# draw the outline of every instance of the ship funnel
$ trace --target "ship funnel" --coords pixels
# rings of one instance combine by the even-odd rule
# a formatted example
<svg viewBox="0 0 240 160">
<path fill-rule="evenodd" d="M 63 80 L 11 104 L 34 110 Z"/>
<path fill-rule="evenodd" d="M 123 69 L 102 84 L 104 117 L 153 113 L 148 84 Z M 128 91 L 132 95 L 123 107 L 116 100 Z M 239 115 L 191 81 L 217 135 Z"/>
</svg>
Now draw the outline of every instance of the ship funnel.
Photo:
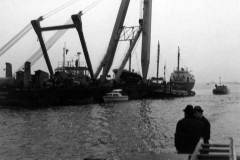
<svg viewBox="0 0 240 160">
<path fill-rule="evenodd" d="M 12 64 L 7 62 L 6 65 L 6 78 L 12 78 Z"/>
<path fill-rule="evenodd" d="M 24 70 L 24 87 L 29 87 L 30 86 L 31 78 L 31 63 L 29 62 L 25 62 L 25 63 L 24 67 L 25 65 Z"/>
</svg>

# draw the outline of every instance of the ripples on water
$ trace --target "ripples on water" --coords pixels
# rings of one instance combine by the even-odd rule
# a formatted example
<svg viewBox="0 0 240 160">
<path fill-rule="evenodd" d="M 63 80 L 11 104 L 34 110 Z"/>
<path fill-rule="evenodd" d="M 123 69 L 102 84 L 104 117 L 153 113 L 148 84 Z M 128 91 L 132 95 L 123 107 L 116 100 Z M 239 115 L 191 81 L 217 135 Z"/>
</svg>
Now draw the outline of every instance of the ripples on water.
<svg viewBox="0 0 240 160">
<path fill-rule="evenodd" d="M 91 158 L 124 159 L 131 154 L 142 152 L 152 152 L 156 153 L 163 152 L 175 152 L 174 143 L 174 135 L 176 123 L 183 115 L 182 109 L 188 104 L 201 105 L 204 109 L 204 113 L 209 120 L 212 126 L 211 142 L 220 141 L 229 136 L 234 137 L 237 146 L 237 150 L 240 151 L 240 144 L 239 140 L 240 134 L 240 121 L 238 117 L 240 113 L 240 93 L 239 86 L 232 86 L 230 95 L 218 96 L 212 95 L 211 90 L 211 86 L 196 86 L 197 95 L 193 97 L 163 100 L 141 100 L 119 103 L 102 105 L 94 104 L 83 106 L 72 106 L 38 110 L 20 110 L 0 109 L 0 159 L 55 159 L 82 159 L 87 157 Z"/>
</svg>

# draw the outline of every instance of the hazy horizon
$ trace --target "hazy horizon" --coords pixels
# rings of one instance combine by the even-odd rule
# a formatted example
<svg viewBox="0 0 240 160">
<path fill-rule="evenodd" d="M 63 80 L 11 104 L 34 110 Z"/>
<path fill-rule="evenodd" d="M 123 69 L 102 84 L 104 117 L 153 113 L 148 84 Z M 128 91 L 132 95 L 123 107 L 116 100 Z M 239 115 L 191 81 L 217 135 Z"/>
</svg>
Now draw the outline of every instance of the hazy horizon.
<svg viewBox="0 0 240 160">
<path fill-rule="evenodd" d="M 240 15 L 240 2 L 236 0 L 224 0 L 220 1 L 214 0 L 180 0 L 174 0 L 170 1 L 166 0 L 153 0 L 152 23 L 151 57 L 148 77 L 156 76 L 156 66 L 157 44 L 159 39 L 161 47 L 160 64 L 160 75 L 162 76 L 164 63 L 167 67 L 167 78 L 177 65 L 177 49 L 180 45 L 181 53 L 181 66 L 188 67 L 195 76 L 197 82 L 209 82 L 213 81 L 218 82 L 221 76 L 223 82 L 240 82 L 240 71 L 240 21 L 238 20 Z M 94 70 L 95 71 L 106 51 L 117 13 L 121 0 L 104 0 L 94 8 L 83 15 L 83 29 Z M 66 2 L 68 0 L 46 0 L 36 1 L 26 0 L 24 2 L 17 0 L 2 0 L 0 7 L 0 17 L 1 21 L 0 30 L 0 48 L 33 19 L 35 19 Z M 0 58 L 0 75 L 4 75 L 5 62 L 11 62 L 13 66 L 13 72 L 17 69 L 32 55 L 39 46 L 36 36 L 33 29 L 11 49 Z M 76 58 L 76 53 L 82 50 L 76 30 L 69 30 L 49 51 L 50 59 L 54 68 L 56 68 L 59 62 L 62 61 L 62 48 L 65 41 L 70 52 L 67 59 Z M 76 4 L 43 21 L 41 26 L 48 26 L 62 24 L 72 15 L 89 5 L 93 0 L 80 0 Z M 139 14 L 139 0 L 131 0 L 127 16 L 125 22 L 126 26 L 138 25 Z M 117 51 L 113 64 L 113 68 L 117 67 L 125 54 L 127 43 L 120 42 Z M 137 71 L 141 71 L 140 52 L 141 43 L 140 39 L 134 52 L 133 59 L 133 68 Z M 42 58 L 33 68 L 32 71 L 39 69 L 47 70 L 45 62 Z M 45 41 L 54 33 L 44 33 Z"/>
</svg>

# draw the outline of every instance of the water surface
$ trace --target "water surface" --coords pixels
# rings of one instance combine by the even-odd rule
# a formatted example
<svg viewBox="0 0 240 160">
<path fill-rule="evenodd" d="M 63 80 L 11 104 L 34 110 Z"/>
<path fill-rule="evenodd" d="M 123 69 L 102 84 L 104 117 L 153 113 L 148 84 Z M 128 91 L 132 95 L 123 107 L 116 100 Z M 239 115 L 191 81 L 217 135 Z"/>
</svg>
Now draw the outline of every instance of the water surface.
<svg viewBox="0 0 240 160">
<path fill-rule="evenodd" d="M 102 105 L 96 104 L 92 104 L 81 106 L 71 106 L 37 110 L 13 110 L 4 108 L 0 109 L 0 159 L 12 160 L 19 159 L 47 159 L 51 160 L 62 159 L 82 159 L 88 157 L 96 158 L 119 159 L 125 159 L 128 155 L 136 153 L 151 152 L 158 153 L 163 152 L 168 153 L 176 152 L 174 145 L 174 134 L 177 121 L 184 116 L 182 110 L 187 104 L 199 105 L 203 107 L 205 116 L 208 118 L 211 124 L 211 142 L 218 142 L 226 141 L 226 137 L 234 137 L 238 153 L 240 150 L 240 122 L 239 118 L 240 112 L 240 86 L 236 85 L 229 85 L 231 91 L 229 95 L 216 96 L 212 94 L 211 89 L 214 87 L 203 84 L 195 87 L 197 94 L 193 97 L 171 99 L 159 100 L 138 100 L 119 103 Z"/>
</svg>

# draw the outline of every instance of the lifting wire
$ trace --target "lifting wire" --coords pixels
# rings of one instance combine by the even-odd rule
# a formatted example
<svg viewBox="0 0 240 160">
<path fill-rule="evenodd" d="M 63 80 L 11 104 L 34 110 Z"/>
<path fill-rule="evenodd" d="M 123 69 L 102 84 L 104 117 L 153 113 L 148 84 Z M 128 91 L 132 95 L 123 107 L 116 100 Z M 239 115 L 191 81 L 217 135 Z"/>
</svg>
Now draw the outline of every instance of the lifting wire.
<svg viewBox="0 0 240 160">
<path fill-rule="evenodd" d="M 1 56 L 13 46 L 24 36 L 32 29 L 32 27 L 31 23 L 29 23 L 20 31 L 13 37 L 4 45 L 0 48 L 0 56 Z M 39 21 L 41 21 L 52 16 L 62 10 L 76 3 L 78 1 L 76 0 L 70 0 L 57 8 L 40 17 L 39 16 Z M 65 32 L 63 33 L 59 31 L 60 32 L 56 32 L 53 37 L 51 37 L 47 43 L 53 42 L 49 45 L 48 49 L 52 48 L 50 47 L 59 39 L 55 39 L 59 37 L 60 38 Z M 94 7 L 99 4 L 102 0 L 98 0 L 100 1 L 95 1 L 93 2 L 84 9 L 83 10 L 85 14 L 86 12 Z M 29 60 L 35 63 L 37 61 L 36 57 L 41 57 L 42 53 L 40 56 L 38 54 L 43 52 L 36 51 L 35 54 L 30 57 Z M 60 34 L 59 35 L 59 36 L 56 35 Z"/>
<path fill-rule="evenodd" d="M 94 1 L 82 10 L 82 14 L 84 14 L 89 11 L 95 7 L 101 2 L 104 0 L 96 0 Z"/>
<path fill-rule="evenodd" d="M 24 36 L 32 29 L 32 26 L 30 22 L 29 24 L 28 24 L 20 31 L 13 37 L 4 45 L 0 48 L 0 56 L 1 56 L 13 46 Z M 42 16 L 39 17 L 38 20 L 41 21 L 47 18 L 48 18 L 53 15 L 75 3 L 76 3 L 77 0 L 71 0 L 67 2 L 55 9 Z"/>
<path fill-rule="evenodd" d="M 54 15 L 63 10 L 76 3 L 78 0 L 70 0 L 60 6 L 50 11 L 41 17 L 43 17 L 43 19 L 44 19 L 48 18 Z"/>
<path fill-rule="evenodd" d="M 12 36 L 11 40 L 9 40 L 6 44 L 1 47 L 3 48 L 0 48 L 0 56 L 1 56 L 8 50 L 16 43 L 26 34 L 32 29 L 32 27 L 30 23 L 27 25 L 19 32 L 13 37 Z"/>
<path fill-rule="evenodd" d="M 76 3 L 78 2 L 76 1 L 80 2 L 78 1 L 80 0 L 70 0 L 68 1 L 57 8 L 50 11 L 46 14 L 42 16 L 43 18 L 44 19 L 49 18 L 49 17 L 54 15 L 63 10 Z M 95 0 L 82 10 L 82 14 L 83 14 L 90 10 L 96 6 L 102 1 L 104 0 Z"/>
</svg>

